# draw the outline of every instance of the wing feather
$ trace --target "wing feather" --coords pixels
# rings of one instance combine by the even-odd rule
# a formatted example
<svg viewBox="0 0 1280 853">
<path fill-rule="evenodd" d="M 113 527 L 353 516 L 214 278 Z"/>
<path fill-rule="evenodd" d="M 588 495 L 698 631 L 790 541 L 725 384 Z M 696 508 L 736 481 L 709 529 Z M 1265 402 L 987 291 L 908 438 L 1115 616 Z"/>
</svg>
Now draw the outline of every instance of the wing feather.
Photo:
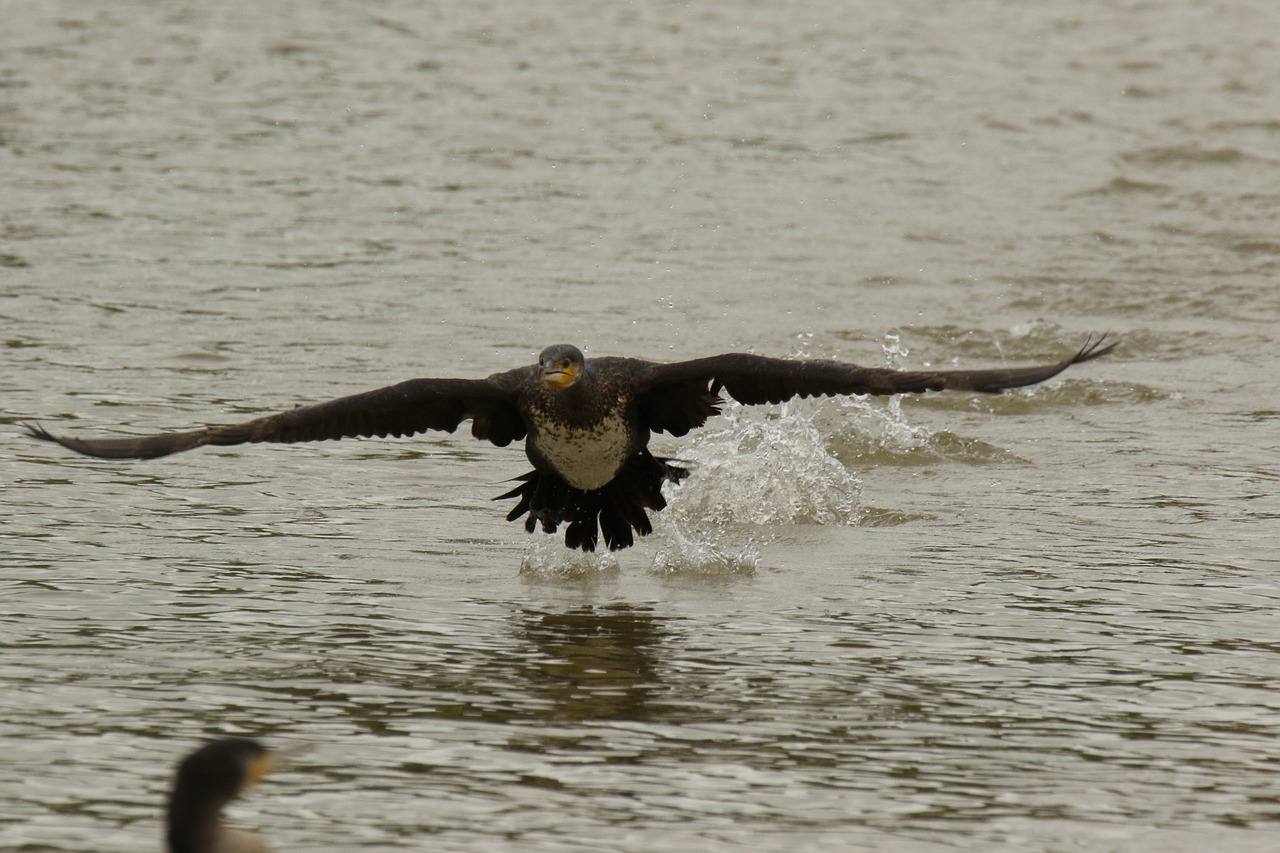
<svg viewBox="0 0 1280 853">
<path fill-rule="evenodd" d="M 967 370 L 907 371 L 862 366 L 833 360 L 788 360 L 743 353 L 732 353 L 670 364 L 651 364 L 637 385 L 640 411 L 662 412 L 665 417 L 651 419 L 650 429 L 663 429 L 677 435 L 704 423 L 709 413 L 695 398 L 698 390 L 715 394 L 722 390 L 742 404 L 780 403 L 793 398 L 842 395 L 887 395 L 947 390 L 959 390 L 992 393 L 1042 382 L 1075 365 L 1106 355 L 1114 349 L 1116 342 L 1105 344 L 1106 333 L 1095 341 L 1090 337 L 1076 354 L 1054 364 L 1023 367 Z"/>
<path fill-rule="evenodd" d="M 27 424 L 29 434 L 86 455 L 104 458 L 155 458 L 207 445 L 221 446 L 263 442 L 288 443 L 339 439 L 349 437 L 403 437 L 430 430 L 453 432 L 464 419 L 473 419 L 473 435 L 502 447 L 525 436 L 525 424 L 506 389 L 492 377 L 486 380 L 444 379 L 416 379 L 379 389 L 293 409 L 238 424 L 128 438 L 79 438 L 55 436 L 38 424 Z"/>
</svg>

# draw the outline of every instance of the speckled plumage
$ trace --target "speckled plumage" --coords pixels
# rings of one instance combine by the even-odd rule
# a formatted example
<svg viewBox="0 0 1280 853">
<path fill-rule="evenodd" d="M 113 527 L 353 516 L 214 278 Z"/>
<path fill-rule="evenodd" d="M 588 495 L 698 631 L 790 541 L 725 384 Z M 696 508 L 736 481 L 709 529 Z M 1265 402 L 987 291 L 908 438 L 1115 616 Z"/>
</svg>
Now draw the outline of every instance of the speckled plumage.
<svg viewBox="0 0 1280 853">
<path fill-rule="evenodd" d="M 574 488 L 585 490 L 601 488 L 611 481 L 631 454 L 636 441 L 635 432 L 627 421 L 622 408 L 616 408 L 604 414 L 600 422 L 576 428 L 555 419 L 552 412 L 545 410 L 532 410 L 530 422 L 534 425 L 528 440 L 533 441 L 538 455 Z"/>
</svg>

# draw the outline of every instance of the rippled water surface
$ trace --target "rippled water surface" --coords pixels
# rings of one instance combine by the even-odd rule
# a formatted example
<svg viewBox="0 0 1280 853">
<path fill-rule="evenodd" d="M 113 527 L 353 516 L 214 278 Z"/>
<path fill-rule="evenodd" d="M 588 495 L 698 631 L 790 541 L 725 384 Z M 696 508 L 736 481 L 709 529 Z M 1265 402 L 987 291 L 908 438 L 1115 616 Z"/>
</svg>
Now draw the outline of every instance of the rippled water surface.
<svg viewBox="0 0 1280 853">
<path fill-rule="evenodd" d="M 1273 379 L 1280 345 L 1280 8 L 1271 2 L 831 3 L 333 3 L 10 2 L 0 29 L 0 295 L 3 528 L 0 532 L 0 849 L 34 851 L 157 850 L 159 807 L 173 761 L 203 737 L 233 732 L 317 748 L 232 810 L 282 850 L 627 851 L 1270 851 L 1280 848 L 1279 408 Z M 650 538 L 613 559 L 581 559 L 504 521 L 503 481 L 528 469 L 522 454 L 457 436 L 208 450 L 142 464 L 83 459 L 23 438 L 17 424 L 35 418 L 56 431 L 122 434 L 227 422 L 419 376 L 478 376 L 526 363 L 548 342 L 667 360 L 736 349 L 914 367 L 1054 361 L 1105 329 L 1122 339 L 1118 351 L 1040 387 L 992 398 L 961 395 L 730 409 L 698 434 L 654 445 L 695 465 Z"/>
</svg>

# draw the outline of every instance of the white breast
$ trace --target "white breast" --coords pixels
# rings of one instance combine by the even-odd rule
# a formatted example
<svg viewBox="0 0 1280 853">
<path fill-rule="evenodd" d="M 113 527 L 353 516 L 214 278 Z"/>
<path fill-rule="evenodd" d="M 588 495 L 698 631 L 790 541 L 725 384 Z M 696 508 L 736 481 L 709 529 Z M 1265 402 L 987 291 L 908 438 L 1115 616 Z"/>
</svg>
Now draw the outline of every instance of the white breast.
<svg viewBox="0 0 1280 853">
<path fill-rule="evenodd" d="M 536 444 L 537 450 L 572 487 L 585 490 L 600 488 L 610 482 L 627 459 L 630 442 L 630 432 L 619 410 L 591 428 L 569 430 L 552 423 L 541 422 Z"/>
</svg>

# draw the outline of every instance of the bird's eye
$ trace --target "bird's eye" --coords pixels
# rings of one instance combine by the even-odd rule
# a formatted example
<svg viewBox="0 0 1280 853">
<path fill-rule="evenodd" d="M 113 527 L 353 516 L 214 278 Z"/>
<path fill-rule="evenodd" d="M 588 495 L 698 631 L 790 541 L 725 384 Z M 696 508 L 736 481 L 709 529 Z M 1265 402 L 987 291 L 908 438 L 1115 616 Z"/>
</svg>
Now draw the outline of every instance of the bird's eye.
<svg viewBox="0 0 1280 853">
<path fill-rule="evenodd" d="M 569 368 L 571 364 L 571 360 L 567 358 L 562 358 L 559 365 L 563 369 Z"/>
</svg>

